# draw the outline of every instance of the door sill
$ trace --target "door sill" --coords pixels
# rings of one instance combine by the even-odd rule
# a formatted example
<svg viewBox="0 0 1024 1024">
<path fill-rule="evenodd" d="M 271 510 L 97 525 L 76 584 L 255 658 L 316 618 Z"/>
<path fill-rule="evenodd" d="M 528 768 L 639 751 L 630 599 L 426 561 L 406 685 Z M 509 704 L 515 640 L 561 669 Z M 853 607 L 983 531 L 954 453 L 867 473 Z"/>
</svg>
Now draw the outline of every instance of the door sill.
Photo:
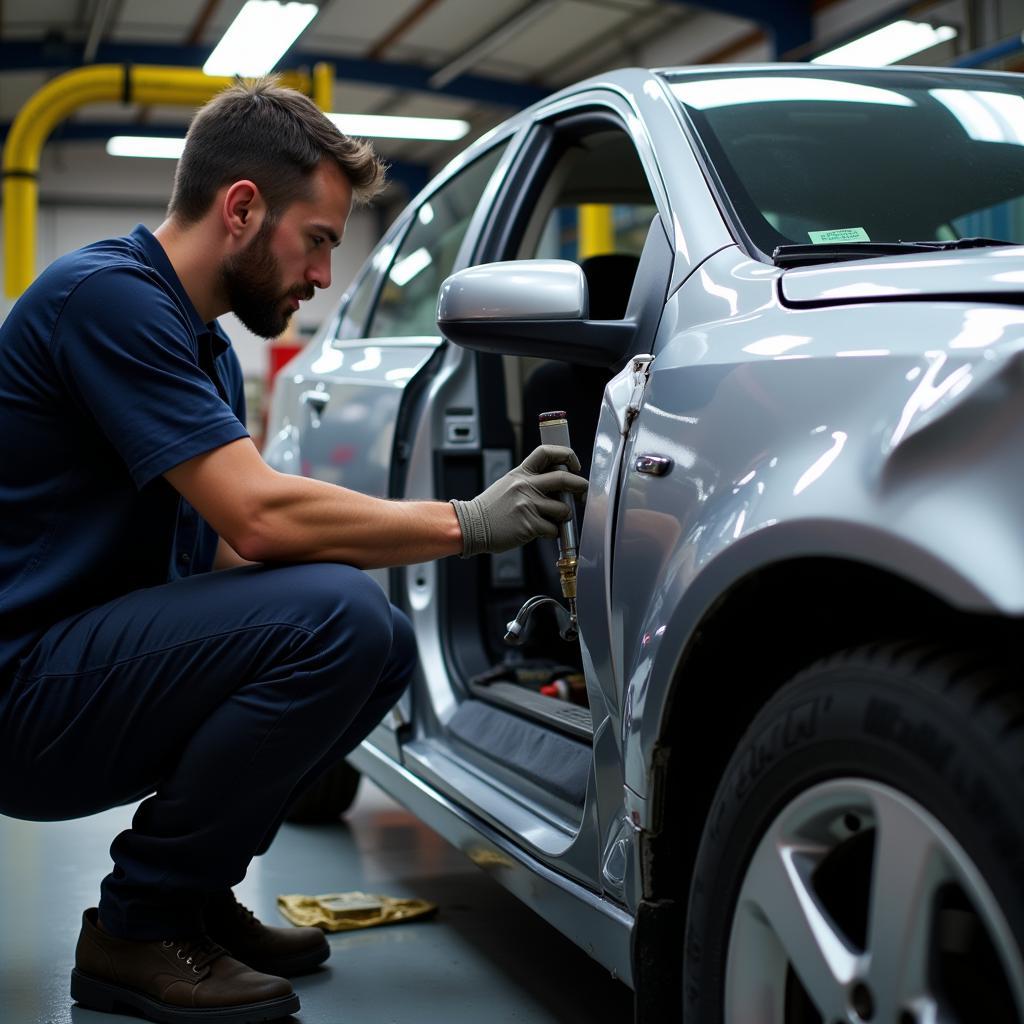
<svg viewBox="0 0 1024 1024">
<path fill-rule="evenodd" d="M 471 682 L 469 687 L 474 696 L 481 700 L 515 712 L 549 727 L 589 743 L 593 743 L 593 721 L 590 709 L 557 698 L 543 695 L 510 682 L 497 682 L 485 685 Z"/>
</svg>

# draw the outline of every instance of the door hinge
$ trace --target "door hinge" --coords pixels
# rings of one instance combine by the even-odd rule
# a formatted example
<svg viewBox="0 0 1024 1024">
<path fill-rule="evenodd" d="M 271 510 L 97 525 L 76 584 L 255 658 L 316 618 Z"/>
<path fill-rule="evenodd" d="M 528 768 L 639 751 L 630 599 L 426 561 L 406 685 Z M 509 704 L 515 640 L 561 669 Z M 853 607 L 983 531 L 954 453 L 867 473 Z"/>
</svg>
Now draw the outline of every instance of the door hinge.
<svg viewBox="0 0 1024 1024">
<path fill-rule="evenodd" d="M 650 365 L 654 358 L 653 354 L 640 354 L 631 358 L 632 390 L 625 412 L 623 423 L 623 436 L 627 435 L 632 423 L 640 411 L 644 390 L 649 379 Z"/>
</svg>

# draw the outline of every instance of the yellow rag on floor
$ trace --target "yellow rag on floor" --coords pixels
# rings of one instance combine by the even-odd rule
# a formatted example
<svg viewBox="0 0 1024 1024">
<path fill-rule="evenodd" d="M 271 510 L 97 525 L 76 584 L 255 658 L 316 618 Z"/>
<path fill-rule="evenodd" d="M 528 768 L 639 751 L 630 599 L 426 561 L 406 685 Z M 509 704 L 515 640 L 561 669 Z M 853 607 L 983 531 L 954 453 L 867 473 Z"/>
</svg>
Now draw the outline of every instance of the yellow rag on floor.
<svg viewBox="0 0 1024 1024">
<path fill-rule="evenodd" d="M 433 914 L 438 910 L 437 905 L 425 900 L 410 898 L 397 898 L 354 891 L 343 893 L 333 893 L 311 896 L 299 894 L 277 895 L 277 902 L 280 912 L 291 922 L 300 926 L 315 926 L 329 932 L 345 931 L 396 923 Z"/>
</svg>

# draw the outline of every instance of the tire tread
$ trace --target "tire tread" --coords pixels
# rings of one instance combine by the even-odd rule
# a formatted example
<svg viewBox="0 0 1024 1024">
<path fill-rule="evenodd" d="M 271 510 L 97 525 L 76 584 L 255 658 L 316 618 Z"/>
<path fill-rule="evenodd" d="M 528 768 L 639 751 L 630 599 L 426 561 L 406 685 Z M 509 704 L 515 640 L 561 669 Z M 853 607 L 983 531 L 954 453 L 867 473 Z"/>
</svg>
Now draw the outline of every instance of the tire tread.
<svg viewBox="0 0 1024 1024">
<path fill-rule="evenodd" d="M 836 778 L 860 774 L 897 788 L 905 784 L 911 797 L 946 823 L 955 836 L 971 836 L 987 868 L 1000 880 L 1003 906 L 1015 935 L 1024 937 L 1024 891 L 1019 870 L 1023 837 L 1018 809 L 1024 792 L 1024 667 L 1012 647 L 961 645 L 923 636 L 866 643 L 835 651 L 802 669 L 770 696 L 750 722 L 723 775 L 706 820 L 691 879 L 683 957 L 682 1003 L 684 1020 L 698 1024 L 722 1024 L 720 997 L 732 907 L 748 855 L 761 831 L 792 797 L 793 787 L 811 785 L 829 777 L 823 764 L 838 765 Z M 910 741 L 905 749 L 891 734 L 868 732 L 865 723 L 873 702 L 891 692 L 896 719 L 903 714 Z M 838 727 L 830 738 L 819 738 L 815 717 L 802 738 L 795 727 L 785 749 L 781 745 L 787 722 L 797 722 L 810 708 L 814 716 L 832 708 Z M 956 750 L 947 775 L 939 776 L 928 756 L 928 740 L 937 725 L 946 728 L 939 741 Z"/>
<path fill-rule="evenodd" d="M 948 701 L 975 727 L 980 730 L 999 755 L 1007 756 L 1018 770 L 1024 773 L 1024 744 L 1019 740 L 1024 731 L 1024 682 L 993 654 L 968 648 L 963 650 L 947 642 L 918 638 L 884 642 L 876 642 L 840 650 L 814 662 L 799 673 L 769 701 L 784 700 L 791 688 L 797 688 L 805 677 L 815 676 L 822 671 L 858 667 L 891 671 L 911 677 L 934 694 Z"/>
</svg>

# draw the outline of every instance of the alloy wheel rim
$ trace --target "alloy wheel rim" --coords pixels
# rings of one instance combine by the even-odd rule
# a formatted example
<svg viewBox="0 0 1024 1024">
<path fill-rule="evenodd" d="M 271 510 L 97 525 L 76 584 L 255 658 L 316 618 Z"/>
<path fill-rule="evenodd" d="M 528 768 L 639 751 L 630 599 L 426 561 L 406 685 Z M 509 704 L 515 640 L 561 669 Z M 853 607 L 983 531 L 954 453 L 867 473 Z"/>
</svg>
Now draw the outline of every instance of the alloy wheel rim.
<svg viewBox="0 0 1024 1024">
<path fill-rule="evenodd" d="M 982 979 L 988 993 L 978 995 L 1005 1009 L 1008 1021 L 1024 1020 L 1024 964 L 1002 911 L 977 867 L 951 833 L 924 807 L 891 787 L 866 779 L 839 779 L 817 785 L 790 801 L 765 832 L 747 868 L 736 904 L 729 939 L 724 998 L 725 1024 L 875 1024 L 968 1024 L 961 1008 L 971 1000 L 969 988 L 972 957 L 999 973 L 1001 980 Z"/>
</svg>

